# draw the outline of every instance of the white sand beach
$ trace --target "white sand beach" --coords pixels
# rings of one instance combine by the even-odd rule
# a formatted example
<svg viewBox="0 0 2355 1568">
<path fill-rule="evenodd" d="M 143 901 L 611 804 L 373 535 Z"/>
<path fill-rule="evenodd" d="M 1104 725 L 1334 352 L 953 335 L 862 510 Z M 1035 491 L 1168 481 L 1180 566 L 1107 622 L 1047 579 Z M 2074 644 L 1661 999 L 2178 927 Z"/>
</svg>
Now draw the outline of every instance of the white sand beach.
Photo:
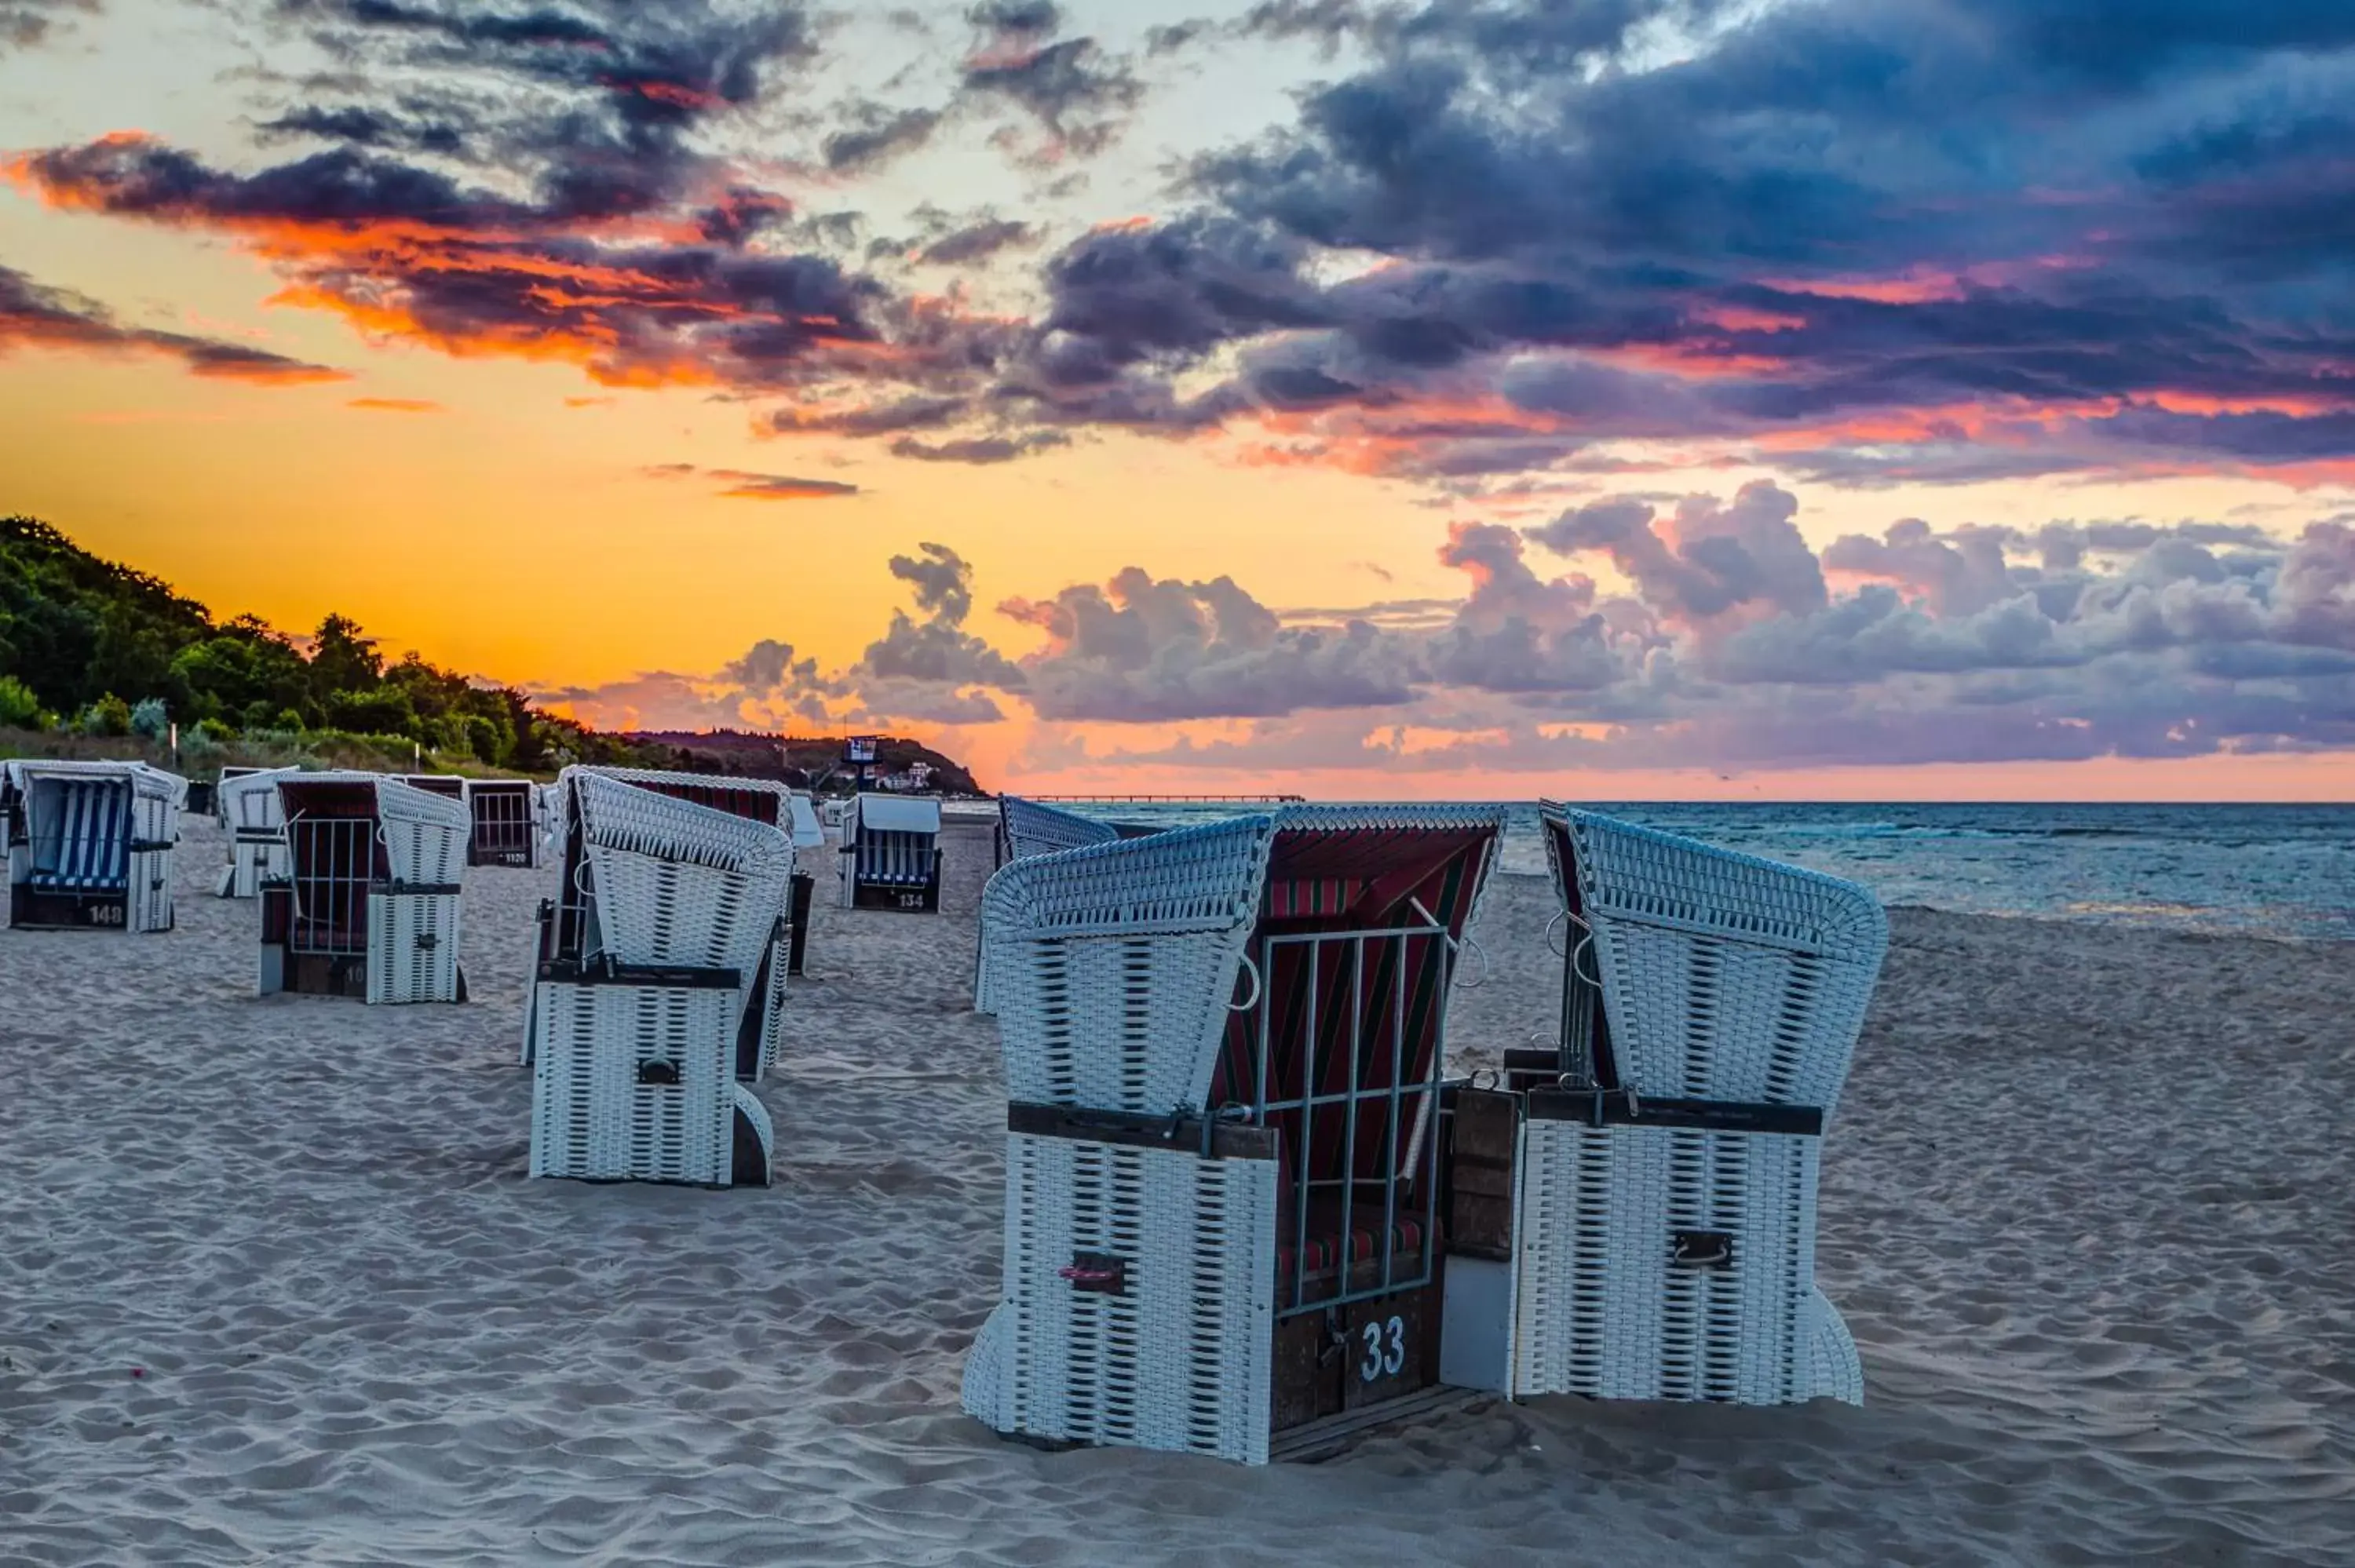
<svg viewBox="0 0 2355 1568">
<path fill-rule="evenodd" d="M 1133 1451 L 1047 1452 L 996 1438 L 958 1410 L 963 1355 L 998 1287 L 1004 1100 L 994 1026 L 967 1007 L 986 830 L 957 827 L 941 916 L 818 909 L 782 1072 L 761 1086 L 779 1135 L 776 1186 L 728 1192 L 525 1180 L 530 1080 L 516 1064 L 533 912 L 553 873 L 470 871 L 463 950 L 473 1001 L 408 1009 L 252 993 L 255 906 L 209 897 L 222 847 L 211 823 L 190 817 L 179 860 L 179 929 L 163 937 L 0 931 L 0 1562 L 50 1563 L 1069 1564 L 2343 1563 L 2355 1559 L 2355 970 L 2343 948 L 1898 911 L 1889 966 L 1825 1155 L 1818 1275 L 1860 1343 L 1868 1404 L 1786 1410 L 1495 1401 L 1367 1439 L 1327 1463 L 1251 1468 Z M 1552 1028 L 1560 969 L 1541 946 L 1551 895 L 1538 878 L 1500 877 L 1479 926 L 1494 972 L 1454 1013 L 1459 1067 Z"/>
</svg>

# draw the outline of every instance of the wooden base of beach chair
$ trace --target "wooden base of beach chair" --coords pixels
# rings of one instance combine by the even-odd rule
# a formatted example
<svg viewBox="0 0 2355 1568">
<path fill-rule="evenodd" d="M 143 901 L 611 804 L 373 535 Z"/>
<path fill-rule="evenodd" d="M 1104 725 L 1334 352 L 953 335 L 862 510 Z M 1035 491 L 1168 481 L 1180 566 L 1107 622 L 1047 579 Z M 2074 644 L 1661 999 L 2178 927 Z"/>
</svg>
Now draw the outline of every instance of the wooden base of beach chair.
<svg viewBox="0 0 2355 1568">
<path fill-rule="evenodd" d="M 9 889 L 9 925 L 20 930 L 101 928 L 118 931 L 132 930 L 130 899 L 124 892 L 77 893 L 46 890 L 21 885 Z"/>
<path fill-rule="evenodd" d="M 853 885 L 850 905 L 855 909 L 893 910 L 901 912 L 937 913 L 940 906 L 940 888 L 936 874 L 930 882 L 917 885 L 861 882 Z"/>
</svg>

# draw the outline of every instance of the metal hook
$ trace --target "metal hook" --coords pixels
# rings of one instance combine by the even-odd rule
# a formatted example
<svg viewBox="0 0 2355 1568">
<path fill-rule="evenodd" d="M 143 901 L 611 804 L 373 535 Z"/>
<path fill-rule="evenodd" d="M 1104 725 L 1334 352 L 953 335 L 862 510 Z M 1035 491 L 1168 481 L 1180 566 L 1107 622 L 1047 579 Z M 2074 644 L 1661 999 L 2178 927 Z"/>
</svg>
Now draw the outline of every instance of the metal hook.
<svg viewBox="0 0 2355 1568">
<path fill-rule="evenodd" d="M 1253 980 L 1251 997 L 1242 1002 L 1229 1004 L 1229 1012 L 1247 1012 L 1256 1007 L 1263 997 L 1263 985 L 1260 970 L 1248 954 L 1240 955 L 1239 961 Z"/>
<path fill-rule="evenodd" d="M 1491 976 L 1491 963 L 1486 949 L 1474 934 L 1467 932 L 1459 947 L 1479 959 L 1479 978 L 1476 980 L 1458 980 L 1457 983 L 1460 989 L 1466 991 L 1480 989 Z"/>
</svg>

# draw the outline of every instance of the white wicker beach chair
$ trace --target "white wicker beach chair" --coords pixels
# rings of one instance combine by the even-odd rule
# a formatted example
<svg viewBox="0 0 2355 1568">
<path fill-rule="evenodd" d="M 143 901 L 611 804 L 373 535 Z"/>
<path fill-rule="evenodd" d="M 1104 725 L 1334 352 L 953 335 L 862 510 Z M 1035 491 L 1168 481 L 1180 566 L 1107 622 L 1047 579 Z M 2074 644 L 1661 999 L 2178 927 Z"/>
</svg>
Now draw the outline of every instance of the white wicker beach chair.
<svg viewBox="0 0 2355 1568">
<path fill-rule="evenodd" d="M 1548 803 L 1541 814 L 1566 935 L 1563 1045 L 1551 1083 L 1530 1076 L 1520 1134 L 1508 1391 L 1515 1396 L 1571 1392 L 1593 1397 L 1784 1404 L 1824 1396 L 1860 1403 L 1861 1372 L 1844 1322 L 1814 1285 L 1817 1176 L 1822 1128 L 1835 1109 L 1887 941 L 1886 915 L 1869 891 L 1849 883 Z"/>
<path fill-rule="evenodd" d="M 966 1366 L 964 1408 L 1000 1433 L 1193 1452 L 1255 1464 L 1318 1430 L 1427 1396 L 1435 1369 L 1437 1117 L 1448 980 L 1504 821 L 1502 808 L 1301 809 L 1012 861 L 984 889 L 983 919 L 1009 1096 L 1004 1298 L 985 1325 Z"/>
<path fill-rule="evenodd" d="M 935 912 L 939 909 L 941 806 L 938 799 L 868 793 L 855 798 L 842 828 L 839 902 L 845 907 Z"/>
<path fill-rule="evenodd" d="M 565 902 L 544 914 L 543 950 L 528 1016 L 526 1059 L 535 1070 L 531 1176 L 673 1181 L 717 1186 L 767 1183 L 772 1138 L 768 1117 L 756 1096 L 738 1083 L 742 1042 L 763 1005 L 773 1014 L 783 969 L 774 952 L 793 859 L 791 841 L 778 826 L 680 798 L 617 770 L 569 768 L 559 782 L 567 837 Z"/>
<path fill-rule="evenodd" d="M 581 765 L 568 769 L 551 789 L 549 844 L 563 871 L 558 900 L 542 905 L 541 960 L 579 962 L 583 956 L 586 843 L 581 840 L 579 798 L 572 782 L 594 778 L 694 804 L 792 833 L 794 792 L 781 782 L 754 778 Z M 751 1003 L 744 1011 L 736 1075 L 742 1081 L 758 1081 L 774 1064 L 782 1048 L 788 976 L 798 971 L 797 952 L 807 933 L 790 927 L 788 916 L 780 918 L 748 984 Z M 793 895 L 794 884 L 807 881 L 788 860 L 786 909 L 808 905 L 808 894 Z M 527 1018 L 522 1060 L 532 1063 L 532 1031 Z"/>
<path fill-rule="evenodd" d="M 999 803 L 998 863 L 1092 844 L 1116 842 L 1122 835 L 1114 825 L 1013 796 L 1001 796 Z"/>
<path fill-rule="evenodd" d="M 284 821 L 277 785 L 282 777 L 298 776 L 298 768 L 258 770 L 241 769 L 233 775 L 226 774 L 216 787 L 216 810 L 227 832 L 226 863 L 216 890 L 224 898 L 255 898 L 264 880 L 282 880 L 291 874 Z"/>
<path fill-rule="evenodd" d="M 8 891 L 0 923 L 22 928 L 101 928 L 148 933 L 170 930 L 175 923 L 171 872 L 179 813 L 188 792 L 185 779 L 138 762 L 22 760 L 0 764 L 8 807 L 5 813 Z"/>
<path fill-rule="evenodd" d="M 358 997 L 372 1004 L 464 1001 L 466 988 L 460 961 L 463 867 L 472 822 L 462 801 L 416 788 L 398 778 L 361 772 L 289 773 L 275 779 L 286 834 L 288 874 L 261 885 L 261 939 L 257 987 L 262 995 L 282 991 Z"/>
</svg>

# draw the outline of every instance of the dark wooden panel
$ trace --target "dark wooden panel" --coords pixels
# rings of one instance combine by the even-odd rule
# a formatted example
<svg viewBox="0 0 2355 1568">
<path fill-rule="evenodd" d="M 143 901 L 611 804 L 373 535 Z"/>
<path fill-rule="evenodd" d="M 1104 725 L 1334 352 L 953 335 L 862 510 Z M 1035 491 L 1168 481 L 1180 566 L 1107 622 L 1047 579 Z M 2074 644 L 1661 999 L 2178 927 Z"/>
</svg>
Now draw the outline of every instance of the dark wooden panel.
<svg viewBox="0 0 2355 1568">
<path fill-rule="evenodd" d="M 1457 1092 L 1453 1118 L 1447 1235 L 1450 1249 L 1469 1255 L 1504 1260 L 1511 1255 L 1514 1223 L 1513 1203 L 1514 1166 L 1520 1114 L 1519 1097 L 1506 1092 L 1466 1088 Z"/>
<path fill-rule="evenodd" d="M 1326 1312 L 1311 1312 L 1277 1322 L 1272 1372 L 1273 1393 L 1272 1431 L 1284 1431 L 1339 1412 L 1344 1407 L 1340 1382 L 1344 1356 L 1328 1335 Z"/>
<path fill-rule="evenodd" d="M 1435 1359 L 1430 1351 L 1441 1299 L 1437 1282 L 1417 1289 L 1350 1304 L 1344 1309 L 1346 1344 L 1342 1359 L 1343 1409 L 1354 1410 L 1419 1392 L 1436 1378 Z"/>
</svg>

